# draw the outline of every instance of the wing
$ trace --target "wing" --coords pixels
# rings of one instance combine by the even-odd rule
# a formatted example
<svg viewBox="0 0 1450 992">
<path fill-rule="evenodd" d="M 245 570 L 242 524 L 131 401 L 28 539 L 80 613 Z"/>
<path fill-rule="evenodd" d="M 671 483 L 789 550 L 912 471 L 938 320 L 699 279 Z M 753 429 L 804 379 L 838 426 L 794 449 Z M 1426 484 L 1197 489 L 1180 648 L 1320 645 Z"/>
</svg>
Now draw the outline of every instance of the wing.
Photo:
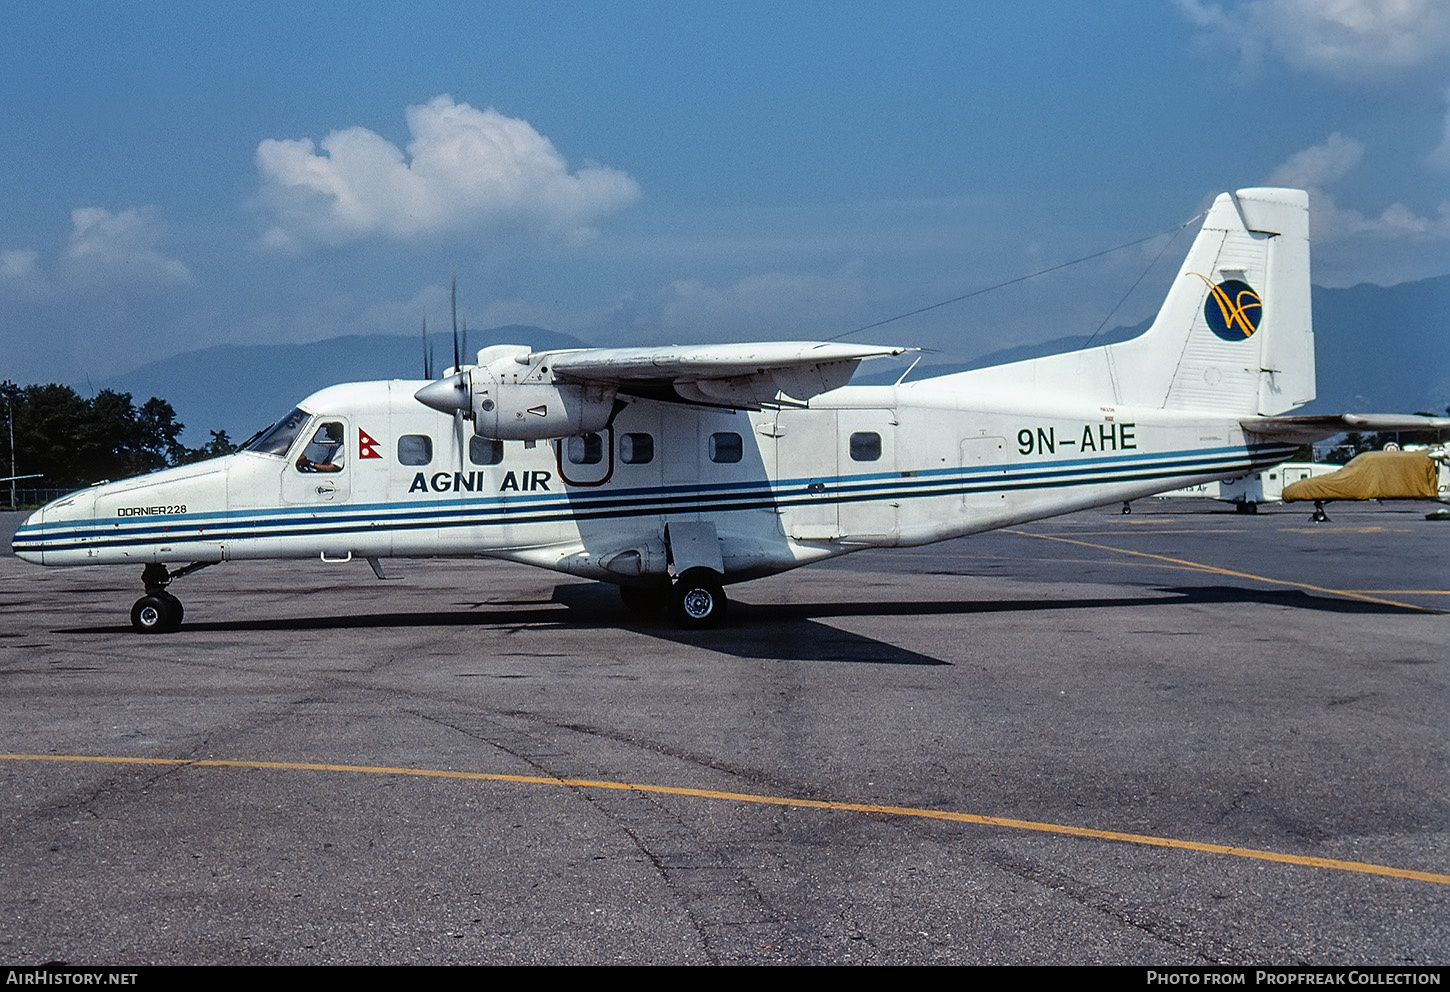
<svg viewBox="0 0 1450 992">
<path fill-rule="evenodd" d="M 1245 430 L 1261 436 L 1291 443 L 1307 443 L 1348 431 L 1385 431 L 1438 430 L 1450 429 L 1450 418 L 1387 414 L 1341 414 L 1242 418 L 1239 423 Z"/>
<path fill-rule="evenodd" d="M 414 397 L 427 407 L 472 418 L 477 435 L 500 439 L 534 440 L 572 436 L 603 429 L 618 411 L 618 395 L 739 409 L 759 409 L 765 404 L 795 404 L 846 384 L 862 359 L 899 355 L 911 349 L 821 342 L 775 342 L 710 346 L 671 346 L 635 349 L 588 349 L 536 352 L 522 346 L 497 345 L 478 351 L 478 362 L 418 389 Z"/>
<path fill-rule="evenodd" d="M 860 362 L 869 358 L 896 356 L 913 349 L 896 346 L 857 345 L 825 342 L 767 342 L 702 346 L 667 346 L 648 348 L 591 349 L 544 353 L 545 362 L 559 380 L 613 387 L 625 394 L 736 408 L 757 408 L 782 396 L 801 401 L 847 384 Z"/>
</svg>

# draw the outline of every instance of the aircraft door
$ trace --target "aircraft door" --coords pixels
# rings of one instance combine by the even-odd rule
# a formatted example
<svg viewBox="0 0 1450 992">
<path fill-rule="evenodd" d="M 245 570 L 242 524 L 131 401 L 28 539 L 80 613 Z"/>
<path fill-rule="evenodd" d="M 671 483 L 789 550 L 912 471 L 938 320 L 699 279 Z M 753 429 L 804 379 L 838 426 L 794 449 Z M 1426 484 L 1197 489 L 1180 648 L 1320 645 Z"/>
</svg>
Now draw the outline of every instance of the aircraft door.
<svg viewBox="0 0 1450 992">
<path fill-rule="evenodd" d="M 284 503 L 325 505 L 346 502 L 350 494 L 350 464 L 357 454 L 348 447 L 349 428 L 345 418 L 324 415 L 311 422 L 303 433 L 305 441 L 290 453 L 282 475 L 281 496 Z"/>
<path fill-rule="evenodd" d="M 610 481 L 614 473 L 616 460 L 614 427 L 608 425 L 603 432 L 594 432 L 559 439 L 554 442 L 556 468 L 558 476 L 566 485 L 574 487 L 595 487 L 604 485 Z"/>
<path fill-rule="evenodd" d="M 833 540 L 841 535 L 838 512 L 837 410 L 793 410 L 783 408 L 778 411 L 774 429 L 776 440 L 776 500 L 783 530 L 787 537 L 799 540 Z"/>
<path fill-rule="evenodd" d="M 836 489 L 839 495 L 838 516 L 841 534 L 849 541 L 854 538 L 888 542 L 897 535 L 900 505 L 897 436 L 898 424 L 894 411 L 878 409 L 842 409 L 837 412 L 836 438 L 838 475 Z"/>
</svg>

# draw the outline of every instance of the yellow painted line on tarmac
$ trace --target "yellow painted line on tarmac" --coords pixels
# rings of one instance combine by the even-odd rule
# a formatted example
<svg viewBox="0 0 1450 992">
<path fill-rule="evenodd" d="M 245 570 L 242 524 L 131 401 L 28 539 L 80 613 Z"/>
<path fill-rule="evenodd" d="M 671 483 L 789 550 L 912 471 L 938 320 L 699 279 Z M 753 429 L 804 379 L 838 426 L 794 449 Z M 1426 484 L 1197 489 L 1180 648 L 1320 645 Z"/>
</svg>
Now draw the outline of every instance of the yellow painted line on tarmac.
<svg viewBox="0 0 1450 992">
<path fill-rule="evenodd" d="M 1248 579 L 1276 585 L 1285 586 L 1410 610 L 1438 614 L 1444 611 L 1389 599 L 1350 590 L 1333 589 L 1295 581 L 1278 579 L 1224 568 L 1199 562 L 1046 534 L 1039 534 L 1010 528 L 1007 533 L 1026 537 L 1059 542 L 1153 560 L 1235 578 Z M 1409 593 L 1418 594 L 1417 590 Z"/>
<path fill-rule="evenodd" d="M 1367 596 L 1371 595 L 1380 596 L 1450 596 L 1450 589 L 1348 589 L 1343 592 L 1352 592 L 1363 593 Z"/>
<path fill-rule="evenodd" d="M 1450 596 L 1450 590 L 1412 589 L 1403 590 L 1389 589 L 1380 589 L 1378 590 L 1353 590 L 1357 593 L 1380 595 L 1415 595 L 1438 596 Z"/>
<path fill-rule="evenodd" d="M 321 772 L 384 775 L 637 792 L 784 807 L 912 817 L 1207 853 L 1248 859 L 1450 885 L 1450 874 L 1404 869 L 1370 863 L 1296 855 L 1258 849 L 945 810 L 818 800 L 624 782 L 398 767 L 211 759 L 174 759 L 115 756 L 0 754 L 0 761 L 28 761 Z"/>
</svg>

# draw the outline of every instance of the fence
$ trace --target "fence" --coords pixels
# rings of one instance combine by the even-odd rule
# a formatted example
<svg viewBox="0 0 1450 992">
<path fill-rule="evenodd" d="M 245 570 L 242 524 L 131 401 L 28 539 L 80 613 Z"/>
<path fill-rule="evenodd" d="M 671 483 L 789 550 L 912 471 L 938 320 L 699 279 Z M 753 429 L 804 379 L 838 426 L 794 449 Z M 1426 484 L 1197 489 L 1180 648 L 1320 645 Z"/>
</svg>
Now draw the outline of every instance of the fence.
<svg viewBox="0 0 1450 992">
<path fill-rule="evenodd" d="M 0 483 L 0 509 L 24 509 L 35 508 L 76 490 L 72 488 L 28 488 L 16 486 L 15 492 L 15 505 L 11 505 L 11 493 L 8 483 Z"/>
</svg>

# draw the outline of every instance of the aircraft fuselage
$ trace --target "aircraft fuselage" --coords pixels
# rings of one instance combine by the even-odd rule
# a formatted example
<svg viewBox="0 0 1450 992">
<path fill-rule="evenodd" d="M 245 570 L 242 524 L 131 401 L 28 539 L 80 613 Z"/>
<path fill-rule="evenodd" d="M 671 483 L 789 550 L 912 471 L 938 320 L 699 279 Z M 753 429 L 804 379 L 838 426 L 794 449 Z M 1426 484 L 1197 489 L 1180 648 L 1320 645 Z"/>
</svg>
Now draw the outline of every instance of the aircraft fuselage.
<svg viewBox="0 0 1450 992">
<path fill-rule="evenodd" d="M 278 558 L 493 556 L 628 585 L 661 581 L 684 564 L 667 530 L 715 538 L 725 582 L 753 578 L 862 548 L 922 544 L 1236 474 L 1288 458 L 1292 445 L 1252 442 L 1233 417 L 1102 406 L 972 405 L 971 398 L 927 380 L 909 385 L 841 388 L 814 398 L 807 407 L 738 411 L 634 399 L 601 432 L 550 441 L 491 441 L 475 437 L 471 423 L 424 407 L 413 398 L 422 383 L 401 381 L 349 384 L 317 392 L 299 407 L 307 415 L 283 454 L 251 451 L 79 491 L 37 512 L 17 533 L 14 548 L 21 557 L 44 564 L 157 563 Z M 326 471 L 303 458 L 318 436 L 341 443 Z"/>
</svg>

